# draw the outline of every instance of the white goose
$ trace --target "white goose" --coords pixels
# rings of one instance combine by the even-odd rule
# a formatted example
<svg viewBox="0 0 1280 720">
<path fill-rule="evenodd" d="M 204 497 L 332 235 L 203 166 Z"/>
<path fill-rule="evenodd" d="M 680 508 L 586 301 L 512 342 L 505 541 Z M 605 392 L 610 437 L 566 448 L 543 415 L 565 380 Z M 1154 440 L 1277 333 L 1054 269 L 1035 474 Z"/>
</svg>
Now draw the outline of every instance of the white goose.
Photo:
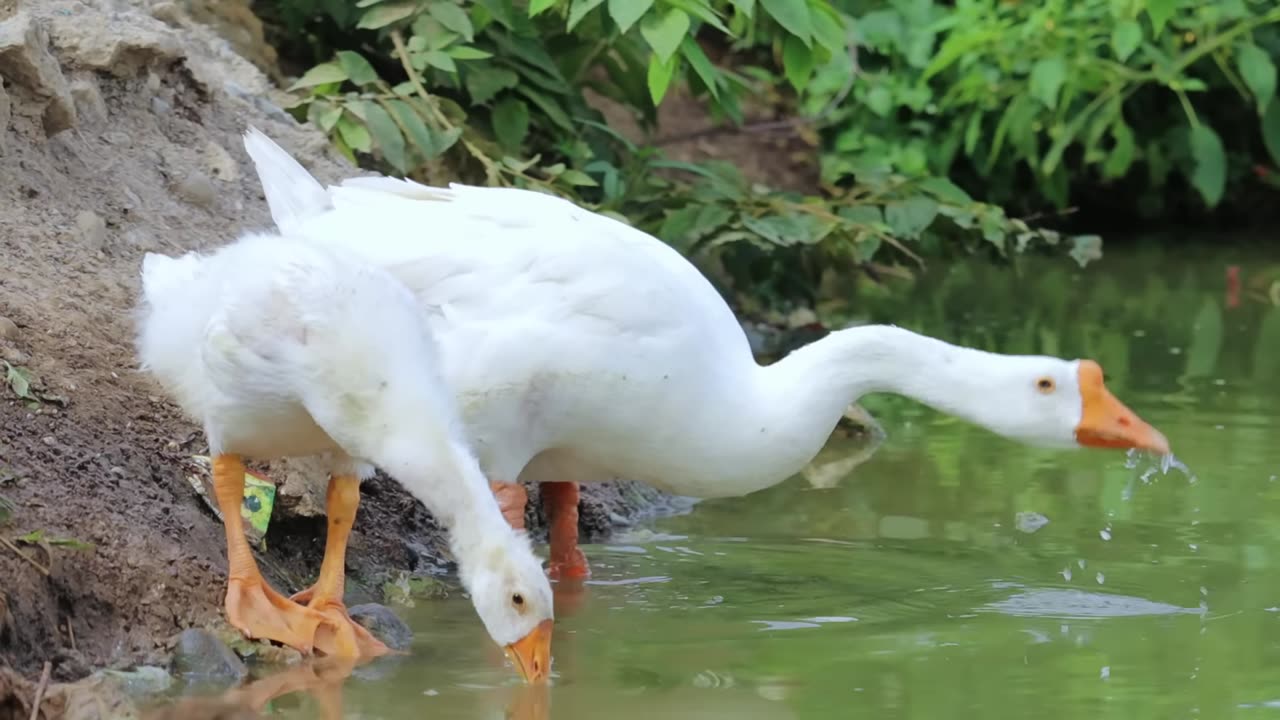
<svg viewBox="0 0 1280 720">
<path fill-rule="evenodd" d="M 526 536 L 507 524 L 467 443 L 451 396 L 440 382 L 436 347 L 414 296 L 384 269 L 365 263 L 351 251 L 268 235 L 250 235 L 206 257 L 193 253 L 177 258 L 147 253 L 143 263 L 138 349 L 143 365 L 205 430 L 213 457 L 215 493 L 225 522 L 229 570 L 225 607 L 229 622 L 250 636 L 278 641 L 302 650 L 351 657 L 377 656 L 388 650 L 348 617 L 343 601 L 345 547 L 359 501 L 359 481 L 378 466 L 397 479 L 447 527 L 463 581 L 489 634 L 507 650 L 525 680 L 538 681 L 548 676 L 553 615 L 551 588 Z M 243 455 L 265 459 L 326 453 L 332 458 L 326 553 L 317 585 L 289 600 L 263 580 L 243 533 L 240 511 L 244 479 Z"/>
<path fill-rule="evenodd" d="M 755 362 L 744 333 L 724 300 L 697 269 L 666 244 L 628 225 L 554 197 L 531 191 L 460 186 L 437 188 L 385 177 L 358 177 L 324 188 L 284 150 L 254 128 L 244 138 L 278 228 L 321 245 L 348 248 L 391 272 L 413 292 L 440 345 L 442 376 L 459 401 L 466 432 L 510 522 L 520 524 L 525 500 L 519 482 L 540 482 L 552 520 L 550 569 L 554 577 L 584 577 L 589 570 L 577 542 L 577 483 L 625 476 L 674 493 L 704 498 L 747 494 L 790 478 L 815 456 L 850 403 L 870 392 L 896 392 L 1026 443 L 1063 447 L 1139 448 L 1167 453 L 1167 440 L 1106 390 L 1101 368 L 1094 361 L 1003 355 L 963 348 L 892 326 L 867 326 L 837 331 L 764 368 Z"/>
</svg>

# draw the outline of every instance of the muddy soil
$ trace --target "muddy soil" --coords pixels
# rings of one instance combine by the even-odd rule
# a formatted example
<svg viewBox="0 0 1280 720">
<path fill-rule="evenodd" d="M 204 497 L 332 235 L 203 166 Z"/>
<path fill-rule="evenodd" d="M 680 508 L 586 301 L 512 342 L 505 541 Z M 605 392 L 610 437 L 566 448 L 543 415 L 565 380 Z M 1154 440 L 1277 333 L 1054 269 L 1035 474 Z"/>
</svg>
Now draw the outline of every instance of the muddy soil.
<svg viewBox="0 0 1280 720">
<path fill-rule="evenodd" d="M 138 372 L 132 344 L 140 262 L 145 251 L 175 253 L 224 245 L 242 231 L 270 227 L 270 218 L 239 136 L 249 123 L 266 131 L 326 182 L 353 173 L 318 134 L 298 126 L 273 103 L 281 97 L 262 72 L 202 21 L 190 2 L 135 0 L 0 0 L 0 359 L 0 593 L 0 718 L 26 716 L 33 681 L 49 662 L 54 684 L 84 677 L 94 669 L 163 661 L 166 644 L 182 629 L 207 624 L 219 617 L 225 567 L 222 525 L 187 482 L 190 455 L 206 452 L 202 435 Z M 380 476 L 366 484 L 348 558 L 353 600 L 378 599 L 384 580 L 401 571 L 431 574 L 449 565 L 433 518 L 392 481 Z M 305 464 L 281 463 L 264 468 L 269 477 L 286 483 L 260 559 L 267 577 L 283 590 L 297 590 L 314 579 L 323 552 L 323 516 L 307 493 L 323 492 L 323 476 L 305 474 Z M 662 506 L 659 493 L 625 482 L 584 489 L 582 523 L 591 539 Z M 543 527 L 537 502 L 531 502 L 530 529 Z M 44 542 L 22 542 L 32 532 L 43 533 Z"/>
</svg>

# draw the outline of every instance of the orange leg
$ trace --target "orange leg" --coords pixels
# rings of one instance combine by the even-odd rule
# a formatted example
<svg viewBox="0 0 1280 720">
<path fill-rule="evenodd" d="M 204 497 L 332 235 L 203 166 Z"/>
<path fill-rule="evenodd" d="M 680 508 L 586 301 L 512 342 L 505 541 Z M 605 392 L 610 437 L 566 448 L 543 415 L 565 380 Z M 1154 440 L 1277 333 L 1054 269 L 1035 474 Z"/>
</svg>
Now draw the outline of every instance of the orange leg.
<svg viewBox="0 0 1280 720">
<path fill-rule="evenodd" d="M 223 518 L 227 544 L 228 566 L 228 588 L 224 604 L 229 623 L 250 637 L 273 640 L 294 648 L 306 654 L 311 652 L 318 628 L 329 622 L 321 613 L 301 606 L 276 592 L 262 577 L 244 533 L 241 511 L 243 500 L 245 468 L 239 456 L 223 454 L 215 457 L 212 464 L 215 495 Z"/>
<path fill-rule="evenodd" d="M 519 483 L 490 482 L 490 485 L 504 517 L 511 526 L 518 530 L 525 528 L 525 509 L 528 501 L 527 490 Z"/>
<path fill-rule="evenodd" d="M 359 503 L 359 478 L 349 475 L 336 475 L 330 478 L 327 494 L 328 523 L 325 554 L 318 581 L 312 587 L 293 596 L 293 601 L 307 604 L 309 608 L 323 614 L 330 622 L 329 626 L 320 628 L 315 639 L 315 648 L 326 655 L 348 658 L 370 658 L 389 653 L 390 649 L 374 637 L 362 626 L 350 619 L 343 601 L 345 581 L 345 555 L 351 529 L 355 519 Z"/>
<path fill-rule="evenodd" d="M 550 551 L 549 576 L 553 579 L 581 579 L 589 577 L 590 571 L 584 554 L 578 546 L 578 521 L 579 488 L 577 483 L 567 482 L 545 482 L 541 487 L 544 505 L 550 526 Z"/>
</svg>

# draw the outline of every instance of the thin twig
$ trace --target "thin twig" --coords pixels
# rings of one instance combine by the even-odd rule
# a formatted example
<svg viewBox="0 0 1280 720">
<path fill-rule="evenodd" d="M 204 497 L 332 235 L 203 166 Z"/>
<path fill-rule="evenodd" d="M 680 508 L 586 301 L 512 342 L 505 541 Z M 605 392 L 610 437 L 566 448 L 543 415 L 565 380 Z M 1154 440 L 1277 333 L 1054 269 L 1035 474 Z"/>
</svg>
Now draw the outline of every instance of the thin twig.
<svg viewBox="0 0 1280 720">
<path fill-rule="evenodd" d="M 50 570 L 29 556 L 22 552 L 19 548 L 6 538 L 0 538 L 0 543 L 24 560 L 30 564 L 47 577 L 51 575 Z"/>
<path fill-rule="evenodd" d="M 71 649 L 76 652 L 77 649 L 76 640 L 72 623 L 72 619 L 68 616 L 67 621 L 67 627 Z"/>
<path fill-rule="evenodd" d="M 50 679 L 51 669 L 51 661 L 45 661 L 43 668 L 41 677 L 35 693 L 30 720 L 37 720 L 40 713 L 40 707 L 42 703 L 46 689 Z"/>
</svg>

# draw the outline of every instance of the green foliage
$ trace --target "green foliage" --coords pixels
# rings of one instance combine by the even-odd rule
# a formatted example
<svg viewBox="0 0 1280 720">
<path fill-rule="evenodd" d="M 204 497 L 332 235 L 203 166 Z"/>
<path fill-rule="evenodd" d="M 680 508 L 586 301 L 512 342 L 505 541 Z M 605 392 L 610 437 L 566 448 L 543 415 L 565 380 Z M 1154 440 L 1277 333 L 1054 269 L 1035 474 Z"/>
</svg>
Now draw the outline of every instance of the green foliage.
<svg viewBox="0 0 1280 720">
<path fill-rule="evenodd" d="M 953 247 L 986 248 L 999 254 L 1061 244 L 1057 234 L 1036 230 L 993 206 L 978 202 L 945 178 L 873 168 L 857 172 L 856 182 L 830 182 L 822 196 L 803 196 L 751 185 L 729 166 L 670 163 L 653 147 L 638 147 L 617 134 L 585 97 L 588 89 L 627 107 L 645 128 L 654 126 L 657 107 L 678 84 L 707 103 L 715 117 L 742 122 L 744 98 L 786 83 L 809 99 L 812 85 L 850 56 L 853 36 L 846 17 L 827 0 L 532 0 L 525 6 L 507 0 L 359 0 L 355 10 L 328 13 L 349 34 L 347 43 L 292 84 L 300 99 L 291 111 L 329 133 L 336 147 L 354 162 L 379 161 L 386 171 L 431 182 L 456 181 L 531 188 L 560 195 L 648 230 L 689 254 L 725 271 L 720 278 L 737 289 L 763 292 L 778 301 L 809 292 L 823 270 L 850 272 L 884 262 L 918 263 L 922 255 Z M 283 17 L 302 17 L 300 6 L 319 6 L 316 0 L 290 0 Z M 737 54 L 729 60 L 712 61 L 711 47 Z M 843 94 L 827 92 L 822 98 L 831 107 L 842 102 Z M 1041 81 L 1045 94 L 1054 88 L 1053 67 Z"/>
<path fill-rule="evenodd" d="M 1280 164 L 1280 110 L 1275 109 L 1276 64 L 1280 59 L 1280 8 L 1271 0 L 1225 0 L 1206 4 L 1179 0 L 1057 0 L 1042 2 L 991 0 L 841 0 L 840 5 L 853 16 L 860 52 L 854 57 L 837 56 L 818 69 L 814 84 L 824 87 L 804 98 L 805 111 L 824 120 L 829 151 L 824 164 L 824 178 L 834 183 L 872 169 L 888 169 L 910 175 L 944 174 L 1004 205 L 1066 207 L 1073 199 L 1073 188 L 1105 186 L 1123 180 L 1144 193 L 1153 213 L 1163 209 L 1171 176 L 1180 174 L 1209 208 L 1218 205 L 1233 182 L 1241 182 L 1262 138 L 1273 162 Z M 825 113 L 827 99 L 837 94 L 848 76 L 857 75 L 851 99 L 834 114 Z M 1039 199 L 1027 200 L 1027 185 L 1035 186 Z"/>
</svg>

